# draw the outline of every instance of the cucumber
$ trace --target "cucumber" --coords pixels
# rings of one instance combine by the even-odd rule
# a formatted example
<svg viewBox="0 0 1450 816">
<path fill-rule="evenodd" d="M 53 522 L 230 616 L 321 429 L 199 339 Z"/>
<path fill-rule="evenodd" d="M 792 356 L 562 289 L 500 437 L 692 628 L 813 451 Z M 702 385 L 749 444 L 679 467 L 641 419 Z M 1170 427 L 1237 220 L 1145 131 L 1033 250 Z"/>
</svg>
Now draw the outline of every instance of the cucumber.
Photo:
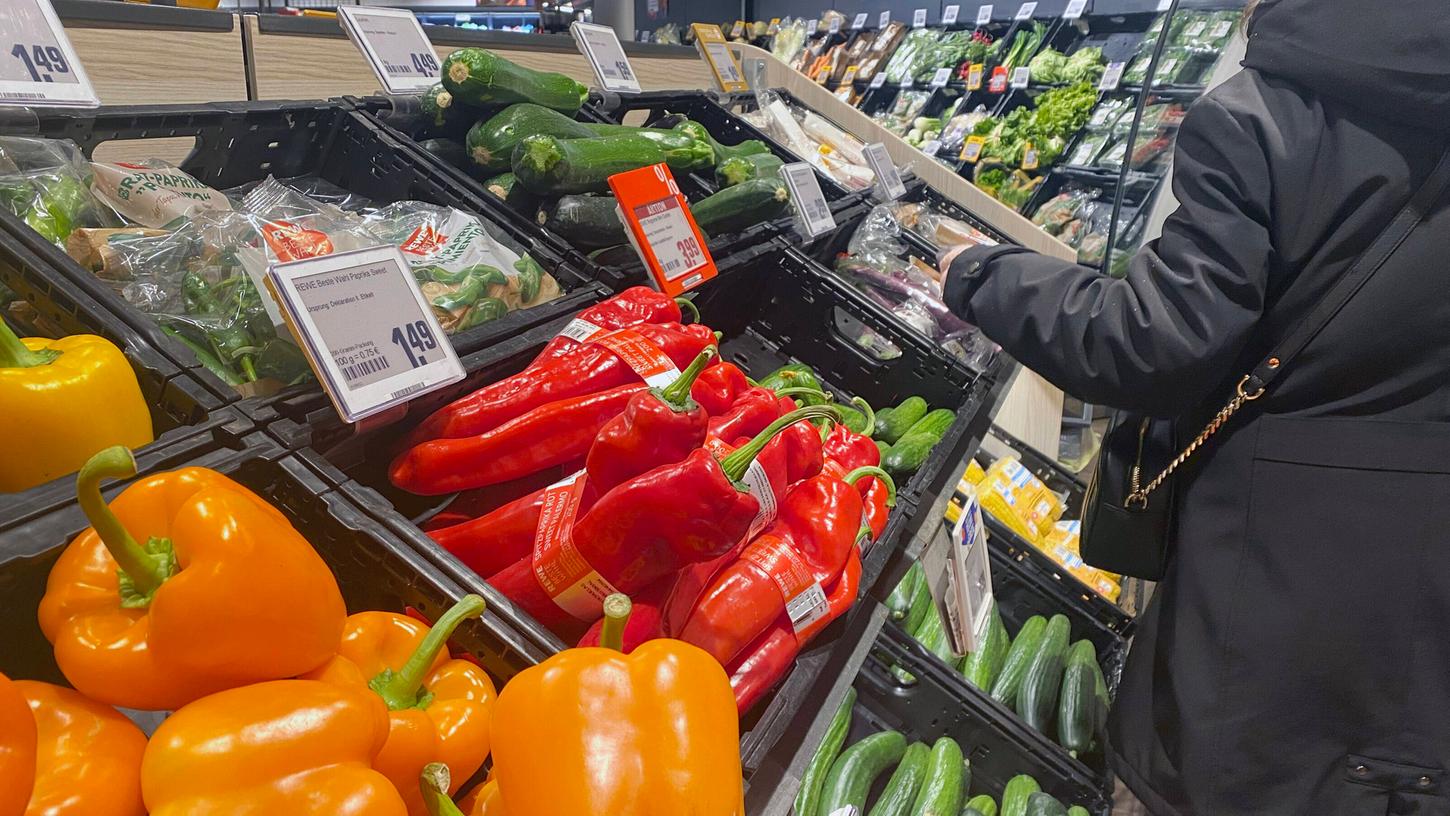
<svg viewBox="0 0 1450 816">
<path fill-rule="evenodd" d="M 1093 670 L 1096 665 L 1096 651 L 1091 641 L 1079 640 L 1072 644 L 1067 655 L 1058 708 L 1057 730 L 1059 743 L 1074 757 L 1087 751 L 1091 745 L 1098 720 L 1098 700 Z"/>
<path fill-rule="evenodd" d="M 918 469 L 925 461 L 930 452 L 940 441 L 955 420 L 955 413 L 949 409 L 937 409 L 927 414 L 910 428 L 906 434 L 894 442 L 888 455 L 882 458 L 882 467 L 894 474 L 911 473 Z"/>
<path fill-rule="evenodd" d="M 878 449 L 879 454 L 883 460 L 890 450 L 890 445 L 882 440 L 876 439 L 874 441 Z"/>
<path fill-rule="evenodd" d="M 666 161 L 672 170 L 700 170 L 710 167 L 714 161 L 713 148 L 706 142 L 697 140 L 687 132 L 682 130 L 595 123 L 585 123 L 585 127 L 596 137 L 604 136 L 635 135 L 655 141 L 665 151 Z"/>
<path fill-rule="evenodd" d="M 777 178 L 783 163 L 781 159 L 773 154 L 756 154 L 748 156 L 738 156 L 727 159 L 716 166 L 716 179 L 721 187 L 729 187 L 754 178 Z"/>
<path fill-rule="evenodd" d="M 884 731 L 867 736 L 847 749 L 834 761 L 826 777 L 817 809 L 817 816 L 829 816 L 848 806 L 854 807 L 858 813 L 863 812 L 867 795 L 876 778 L 887 768 L 893 766 L 901 760 L 906 748 L 906 739 L 897 731 Z"/>
<path fill-rule="evenodd" d="M 913 589 L 912 601 L 904 627 L 908 633 L 914 637 L 925 621 L 929 612 L 934 606 L 931 589 L 923 571 L 921 581 Z"/>
<path fill-rule="evenodd" d="M 788 213 L 790 205 L 788 189 L 782 180 L 777 179 L 753 179 L 717 192 L 691 205 L 690 209 L 699 228 L 710 236 L 738 232 L 754 225 L 781 217 Z"/>
<path fill-rule="evenodd" d="M 927 414 L 928 406 L 925 400 L 918 396 L 912 396 L 907 398 L 899 405 L 891 409 L 884 409 L 877 414 L 877 425 L 875 437 L 893 445 L 906 434 L 908 430 Z"/>
<path fill-rule="evenodd" d="M 1012 642 L 1001 670 L 992 687 L 991 697 L 1010 708 L 1016 701 L 1019 687 L 1028 664 L 1037 653 L 1048 622 L 1041 616 L 1032 616 L 1025 623 Z"/>
<path fill-rule="evenodd" d="M 1041 644 L 1027 667 L 1022 679 L 1016 702 L 1016 711 L 1029 725 L 1040 732 L 1046 733 L 1057 705 L 1070 634 L 1070 625 L 1066 616 L 1058 614 L 1052 617 L 1047 625 Z"/>
<path fill-rule="evenodd" d="M 814 816 L 826 775 L 841 749 L 850 727 L 856 695 L 855 689 L 850 687 L 834 715 L 820 746 L 802 775 L 801 784 L 794 803 L 794 813 L 798 816 Z"/>
<path fill-rule="evenodd" d="M 1067 809 L 1068 816 L 1092 816 L 1087 809 L 1079 805 L 1073 805 Z"/>
<path fill-rule="evenodd" d="M 924 743 L 916 742 L 908 746 L 899 764 L 867 816 L 909 816 L 912 812 L 912 805 L 927 776 L 932 749 Z"/>
<path fill-rule="evenodd" d="M 1068 816 L 1067 807 L 1049 794 L 1042 792 L 1034 792 L 1029 795 L 1025 812 L 1026 816 Z"/>
<path fill-rule="evenodd" d="M 422 96 L 420 102 L 422 113 L 436 126 L 442 126 L 445 122 L 445 118 L 453 116 L 457 111 L 452 105 L 453 100 L 452 95 L 441 82 L 433 84 Z"/>
<path fill-rule="evenodd" d="M 912 634 L 915 639 L 944 662 L 952 664 L 955 659 L 952 654 L 950 640 L 945 628 L 944 617 L 935 603 L 931 601 L 921 626 Z"/>
<path fill-rule="evenodd" d="M 1001 816 L 1025 816 L 1028 800 L 1031 794 L 1040 791 L 1040 784 L 1030 775 L 1022 774 L 1012 778 L 1004 789 L 1001 801 Z"/>
<path fill-rule="evenodd" d="M 476 106 L 530 102 L 572 115 L 576 113 L 588 97 L 588 88 L 563 74 L 536 71 L 517 64 L 482 48 L 461 48 L 450 53 L 441 65 L 442 84 L 454 96 L 452 101 Z"/>
<path fill-rule="evenodd" d="M 608 178 L 612 175 L 664 162 L 664 153 L 654 141 L 629 135 L 562 140 L 551 136 L 529 136 L 515 148 L 512 160 L 513 172 L 527 189 L 542 195 L 609 191 Z"/>
<path fill-rule="evenodd" d="M 920 562 L 914 562 L 905 575 L 893 590 L 886 601 L 891 619 L 900 622 L 907 619 L 913 597 L 915 584 L 923 579 L 923 569 Z"/>
<path fill-rule="evenodd" d="M 1010 647 L 1010 639 L 1001 618 L 994 599 L 989 615 L 988 626 L 985 636 L 976 651 L 967 656 L 962 672 L 968 681 L 981 690 L 989 692 L 1001 671 Z"/>
<path fill-rule="evenodd" d="M 540 211 L 538 220 L 546 229 L 558 235 L 576 247 L 587 250 L 627 243 L 628 236 L 618 216 L 616 199 L 609 195 L 567 195 L 562 197 L 552 206 Z"/>
<path fill-rule="evenodd" d="M 913 816 L 957 816 L 967 785 L 964 777 L 968 771 L 961 749 L 957 742 L 949 737 L 941 737 L 934 743 L 926 777 L 911 812 Z"/>
<path fill-rule="evenodd" d="M 880 438 L 882 423 L 890 421 L 890 417 L 895 408 L 889 407 L 879 409 L 875 411 L 875 428 L 872 436 L 877 441 L 879 445 L 886 444 L 889 448 L 889 443 L 884 443 Z"/>
<path fill-rule="evenodd" d="M 474 163 L 492 173 L 509 170 L 515 148 L 528 136 L 547 135 L 562 139 L 590 138 L 596 135 L 589 127 L 559 112 L 540 105 L 525 102 L 511 105 L 491 117 L 476 122 L 468 131 L 465 138 L 465 146 Z"/>
<path fill-rule="evenodd" d="M 985 794 L 981 794 L 974 797 L 966 803 L 966 807 L 974 810 L 982 816 L 997 816 L 998 810 L 996 801 L 989 795 Z"/>
</svg>

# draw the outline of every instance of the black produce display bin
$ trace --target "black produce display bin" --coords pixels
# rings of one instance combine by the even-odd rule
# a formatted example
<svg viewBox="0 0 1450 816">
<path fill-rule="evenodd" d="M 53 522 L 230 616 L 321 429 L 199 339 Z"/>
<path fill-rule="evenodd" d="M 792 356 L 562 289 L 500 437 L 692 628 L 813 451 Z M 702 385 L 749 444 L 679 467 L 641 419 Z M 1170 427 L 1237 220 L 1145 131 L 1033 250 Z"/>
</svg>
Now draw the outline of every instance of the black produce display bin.
<svg viewBox="0 0 1450 816">
<path fill-rule="evenodd" d="M 273 441 L 257 433 L 240 450 L 222 446 L 177 461 L 143 462 L 137 479 L 186 466 L 208 467 L 227 475 L 268 500 L 307 538 L 335 574 L 349 613 L 376 610 L 398 613 L 412 612 L 433 621 L 466 592 L 385 527 L 317 477 L 315 473 Z M 56 511 L 28 520 L 0 525 L 0 595 L 7 599 L 7 613 L 0 624 L 0 671 L 12 678 L 64 682 L 35 616 L 50 571 L 66 545 L 89 525 L 78 504 L 73 501 Z M 488 609 L 481 619 L 464 621 L 451 640 L 454 647 L 474 656 L 500 686 L 509 678 L 546 657 L 494 611 Z M 125 485 L 114 481 L 103 486 L 110 501 Z"/>
<path fill-rule="evenodd" d="M 565 295 L 551 302 L 516 312 L 449 338 L 461 354 L 486 346 L 599 301 L 607 292 L 579 272 L 549 245 L 537 242 L 532 234 L 496 217 L 486 201 L 429 162 L 418 161 L 414 153 L 370 119 L 340 102 L 243 102 L 188 105 L 119 106 L 87 111 L 43 111 L 25 123 L 0 125 L 0 134 L 74 140 L 88 156 L 102 143 L 192 136 L 196 144 L 180 167 L 213 188 L 224 189 L 273 176 L 281 179 L 312 174 L 347 190 L 380 202 L 419 200 L 477 214 L 493 228 L 494 237 L 535 258 L 558 282 Z M 0 245 L 0 279 L 24 274 L 22 261 L 8 248 L 17 245 L 42 259 L 35 275 L 61 275 L 121 319 L 150 345 L 181 366 L 224 402 L 239 400 L 238 392 L 200 365 L 192 352 L 162 331 L 153 318 L 128 304 L 108 282 L 101 280 L 9 213 L 0 209 L 0 231 L 12 239 Z M 285 393 L 320 390 L 314 382 L 289 388 Z"/>
<path fill-rule="evenodd" d="M 62 276 L 49 270 L 45 262 L 11 235 L 0 230 L 0 282 L 28 305 L 0 315 L 20 336 L 57 338 L 77 334 L 95 334 L 115 344 L 127 356 L 150 412 L 156 441 L 136 451 L 140 460 L 171 461 L 196 447 L 214 442 L 234 445 L 255 426 L 239 411 L 223 408 L 223 400 L 183 373 L 180 368 L 123 321 Z M 74 497 L 74 475 L 70 474 L 16 493 L 0 494 L 0 525 L 12 524 L 32 517 Z M 10 432 L 23 434 L 27 429 L 15 427 Z"/>
</svg>

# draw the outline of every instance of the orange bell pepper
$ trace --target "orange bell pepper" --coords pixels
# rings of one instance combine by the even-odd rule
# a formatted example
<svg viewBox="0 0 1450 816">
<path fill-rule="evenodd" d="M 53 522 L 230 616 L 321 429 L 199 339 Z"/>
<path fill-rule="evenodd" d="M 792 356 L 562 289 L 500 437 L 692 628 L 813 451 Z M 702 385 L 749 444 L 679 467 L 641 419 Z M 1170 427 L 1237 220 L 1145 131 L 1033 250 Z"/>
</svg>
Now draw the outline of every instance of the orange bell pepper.
<svg viewBox="0 0 1450 816">
<path fill-rule="evenodd" d="M 456 805 L 447 795 L 452 786 L 447 766 L 441 763 L 434 763 L 425 767 L 422 773 L 420 785 L 429 816 L 504 816 L 496 781 L 491 780 L 480 786 Z"/>
<path fill-rule="evenodd" d="M 446 642 L 463 619 L 480 617 L 486 604 L 481 596 L 467 595 L 441 616 L 431 628 L 410 617 L 384 612 L 362 612 L 348 617 L 338 656 L 304 677 L 373 690 L 387 705 L 390 723 L 388 739 L 374 760 L 373 767 L 389 779 L 403 797 L 412 816 L 427 814 L 418 779 L 426 764 L 442 761 L 459 786 L 479 770 L 489 753 L 489 718 L 497 692 L 485 670 L 466 660 L 450 659 Z"/>
<path fill-rule="evenodd" d="M 192 702 L 167 718 L 153 735 L 140 767 L 140 786 L 151 816 L 190 816 L 194 814 L 254 814 L 350 816 L 405 816 L 406 807 L 393 785 L 370 765 L 389 734 L 387 710 L 379 697 L 364 690 L 309 680 L 279 680 L 231 689 Z"/>
<path fill-rule="evenodd" d="M 148 739 L 132 722 L 112 708 L 92 700 L 71 689 L 37 681 L 18 681 L 14 684 L 25 697 L 36 727 L 37 743 L 34 783 L 26 816 L 144 816 L 146 811 L 142 803 L 139 772 Z"/>
<path fill-rule="evenodd" d="M 28 703 L 19 686 L 0 672 L 0 816 L 22 816 L 25 812 L 31 793 L 36 771 L 37 727 Z"/>
<path fill-rule="evenodd" d="M 512 816 L 653 816 L 660 814 L 690 814 L 694 816 L 744 816 L 736 707 L 729 681 L 719 663 L 699 648 L 674 639 L 647 641 L 627 656 L 618 650 L 630 605 L 627 597 L 612 594 L 605 602 L 606 625 L 600 642 L 610 648 L 572 648 L 516 675 L 505 687 L 495 705 L 492 735 L 495 772 L 504 809 Z"/>
<path fill-rule="evenodd" d="M 217 472 L 195 466 L 149 477 L 128 486 L 108 508 L 99 490 L 100 479 L 134 476 L 136 464 L 129 451 L 117 445 L 96 455 L 82 468 L 78 480 L 79 502 L 93 526 L 70 543 L 51 570 L 38 613 L 41 628 L 54 647 L 56 662 L 74 687 L 96 700 L 127 708 L 170 711 L 207 694 L 250 683 L 295 676 L 319 666 L 338 650 L 346 609 L 331 570 L 285 517 L 255 493 Z M 144 548 L 130 533 L 147 536 Z"/>
</svg>

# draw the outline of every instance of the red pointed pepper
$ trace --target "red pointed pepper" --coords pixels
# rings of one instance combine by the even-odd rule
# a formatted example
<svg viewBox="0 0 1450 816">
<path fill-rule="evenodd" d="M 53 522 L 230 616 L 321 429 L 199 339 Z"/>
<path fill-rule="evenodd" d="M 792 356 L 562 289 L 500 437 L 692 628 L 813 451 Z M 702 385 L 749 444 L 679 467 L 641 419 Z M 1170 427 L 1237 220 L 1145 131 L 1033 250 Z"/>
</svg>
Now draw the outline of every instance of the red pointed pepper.
<svg viewBox="0 0 1450 816">
<path fill-rule="evenodd" d="M 737 396 L 729 410 L 722 414 L 712 414 L 709 424 L 709 433 L 727 442 L 743 436 L 753 436 L 782 415 L 780 402 L 771 390 L 761 387 L 751 387 Z"/>
<path fill-rule="evenodd" d="M 692 388 L 691 395 L 707 412 L 712 418 L 728 411 L 735 402 L 738 396 L 751 388 L 748 378 L 735 364 L 726 362 L 711 368 L 700 377 Z"/>
<path fill-rule="evenodd" d="M 699 323 L 699 312 L 691 302 L 682 298 L 676 299 L 650 287 L 636 285 L 578 313 L 570 324 L 589 332 L 591 327 L 606 330 L 624 328 L 644 323 L 659 324 L 683 322 L 682 306 L 693 315 L 695 322 Z M 580 341 L 566 334 L 560 334 L 549 342 L 533 362 L 554 358 L 579 346 Z"/>
<path fill-rule="evenodd" d="M 715 357 L 715 346 L 704 349 L 674 383 L 662 389 L 650 389 L 634 394 L 622 412 L 607 422 L 594 438 L 584 465 L 587 478 L 579 510 L 586 513 L 596 498 L 617 485 L 658 466 L 681 460 L 704 443 L 708 416 L 689 396 L 692 384 Z M 478 518 L 446 528 L 430 531 L 430 536 L 479 574 L 488 578 L 530 554 L 546 492 L 540 489 Z"/>
</svg>

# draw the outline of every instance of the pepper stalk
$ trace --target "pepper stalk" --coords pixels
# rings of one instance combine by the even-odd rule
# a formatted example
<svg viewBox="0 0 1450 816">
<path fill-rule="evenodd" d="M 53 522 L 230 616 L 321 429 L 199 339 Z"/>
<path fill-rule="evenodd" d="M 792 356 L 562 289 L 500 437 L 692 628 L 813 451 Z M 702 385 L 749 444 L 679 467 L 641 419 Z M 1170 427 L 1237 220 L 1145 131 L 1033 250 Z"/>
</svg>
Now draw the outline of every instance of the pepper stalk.
<svg viewBox="0 0 1450 816">
<path fill-rule="evenodd" d="M 714 346 L 706 346 L 675 381 L 664 387 L 652 389 L 652 394 L 678 413 L 688 411 L 694 403 L 691 397 L 691 390 L 699 375 L 704 371 L 717 355 L 719 350 Z"/>
<path fill-rule="evenodd" d="M 622 593 L 612 593 L 603 602 L 604 619 L 599 642 L 602 647 L 623 652 L 623 635 L 632 611 L 632 602 L 628 596 Z"/>
<path fill-rule="evenodd" d="M 463 812 L 452 800 L 448 794 L 451 784 L 451 775 L 447 765 L 441 762 L 433 762 L 425 766 L 421 772 L 419 788 L 429 816 L 464 816 Z"/>
<path fill-rule="evenodd" d="M 721 468 L 732 481 L 738 484 L 745 474 L 754 459 L 773 438 L 786 428 L 798 421 L 818 419 L 829 419 L 840 422 L 840 412 L 836 407 L 827 405 L 816 405 L 803 407 L 789 413 L 772 422 L 759 434 L 748 442 L 719 460 Z"/>
<path fill-rule="evenodd" d="M 30 350 L 4 321 L 0 318 L 0 368 L 26 368 L 49 364 L 62 354 L 60 350 L 52 349 Z"/>
<path fill-rule="evenodd" d="M 459 600 L 436 621 L 410 657 L 399 670 L 385 669 L 369 681 L 368 686 L 386 702 L 391 712 L 411 708 L 427 709 L 434 696 L 423 687 L 423 679 L 456 629 L 465 619 L 481 617 L 485 608 L 485 601 L 480 595 L 468 594 Z"/>
<path fill-rule="evenodd" d="M 889 507 L 895 507 L 897 490 L 893 479 L 885 470 L 876 466 L 862 466 L 851 471 L 843 477 L 842 481 L 852 485 L 861 478 L 869 476 L 880 479 L 888 487 L 888 496 L 886 504 Z"/>
<path fill-rule="evenodd" d="M 178 567 L 172 542 L 169 538 L 151 537 L 144 547 L 139 544 L 107 505 L 98 485 L 103 478 L 120 479 L 137 475 L 136 462 L 130 450 L 123 446 L 117 445 L 98 452 L 80 469 L 77 479 L 77 499 L 85 515 L 118 566 L 119 591 L 122 608 L 145 608 L 165 581 L 177 572 Z"/>
</svg>

